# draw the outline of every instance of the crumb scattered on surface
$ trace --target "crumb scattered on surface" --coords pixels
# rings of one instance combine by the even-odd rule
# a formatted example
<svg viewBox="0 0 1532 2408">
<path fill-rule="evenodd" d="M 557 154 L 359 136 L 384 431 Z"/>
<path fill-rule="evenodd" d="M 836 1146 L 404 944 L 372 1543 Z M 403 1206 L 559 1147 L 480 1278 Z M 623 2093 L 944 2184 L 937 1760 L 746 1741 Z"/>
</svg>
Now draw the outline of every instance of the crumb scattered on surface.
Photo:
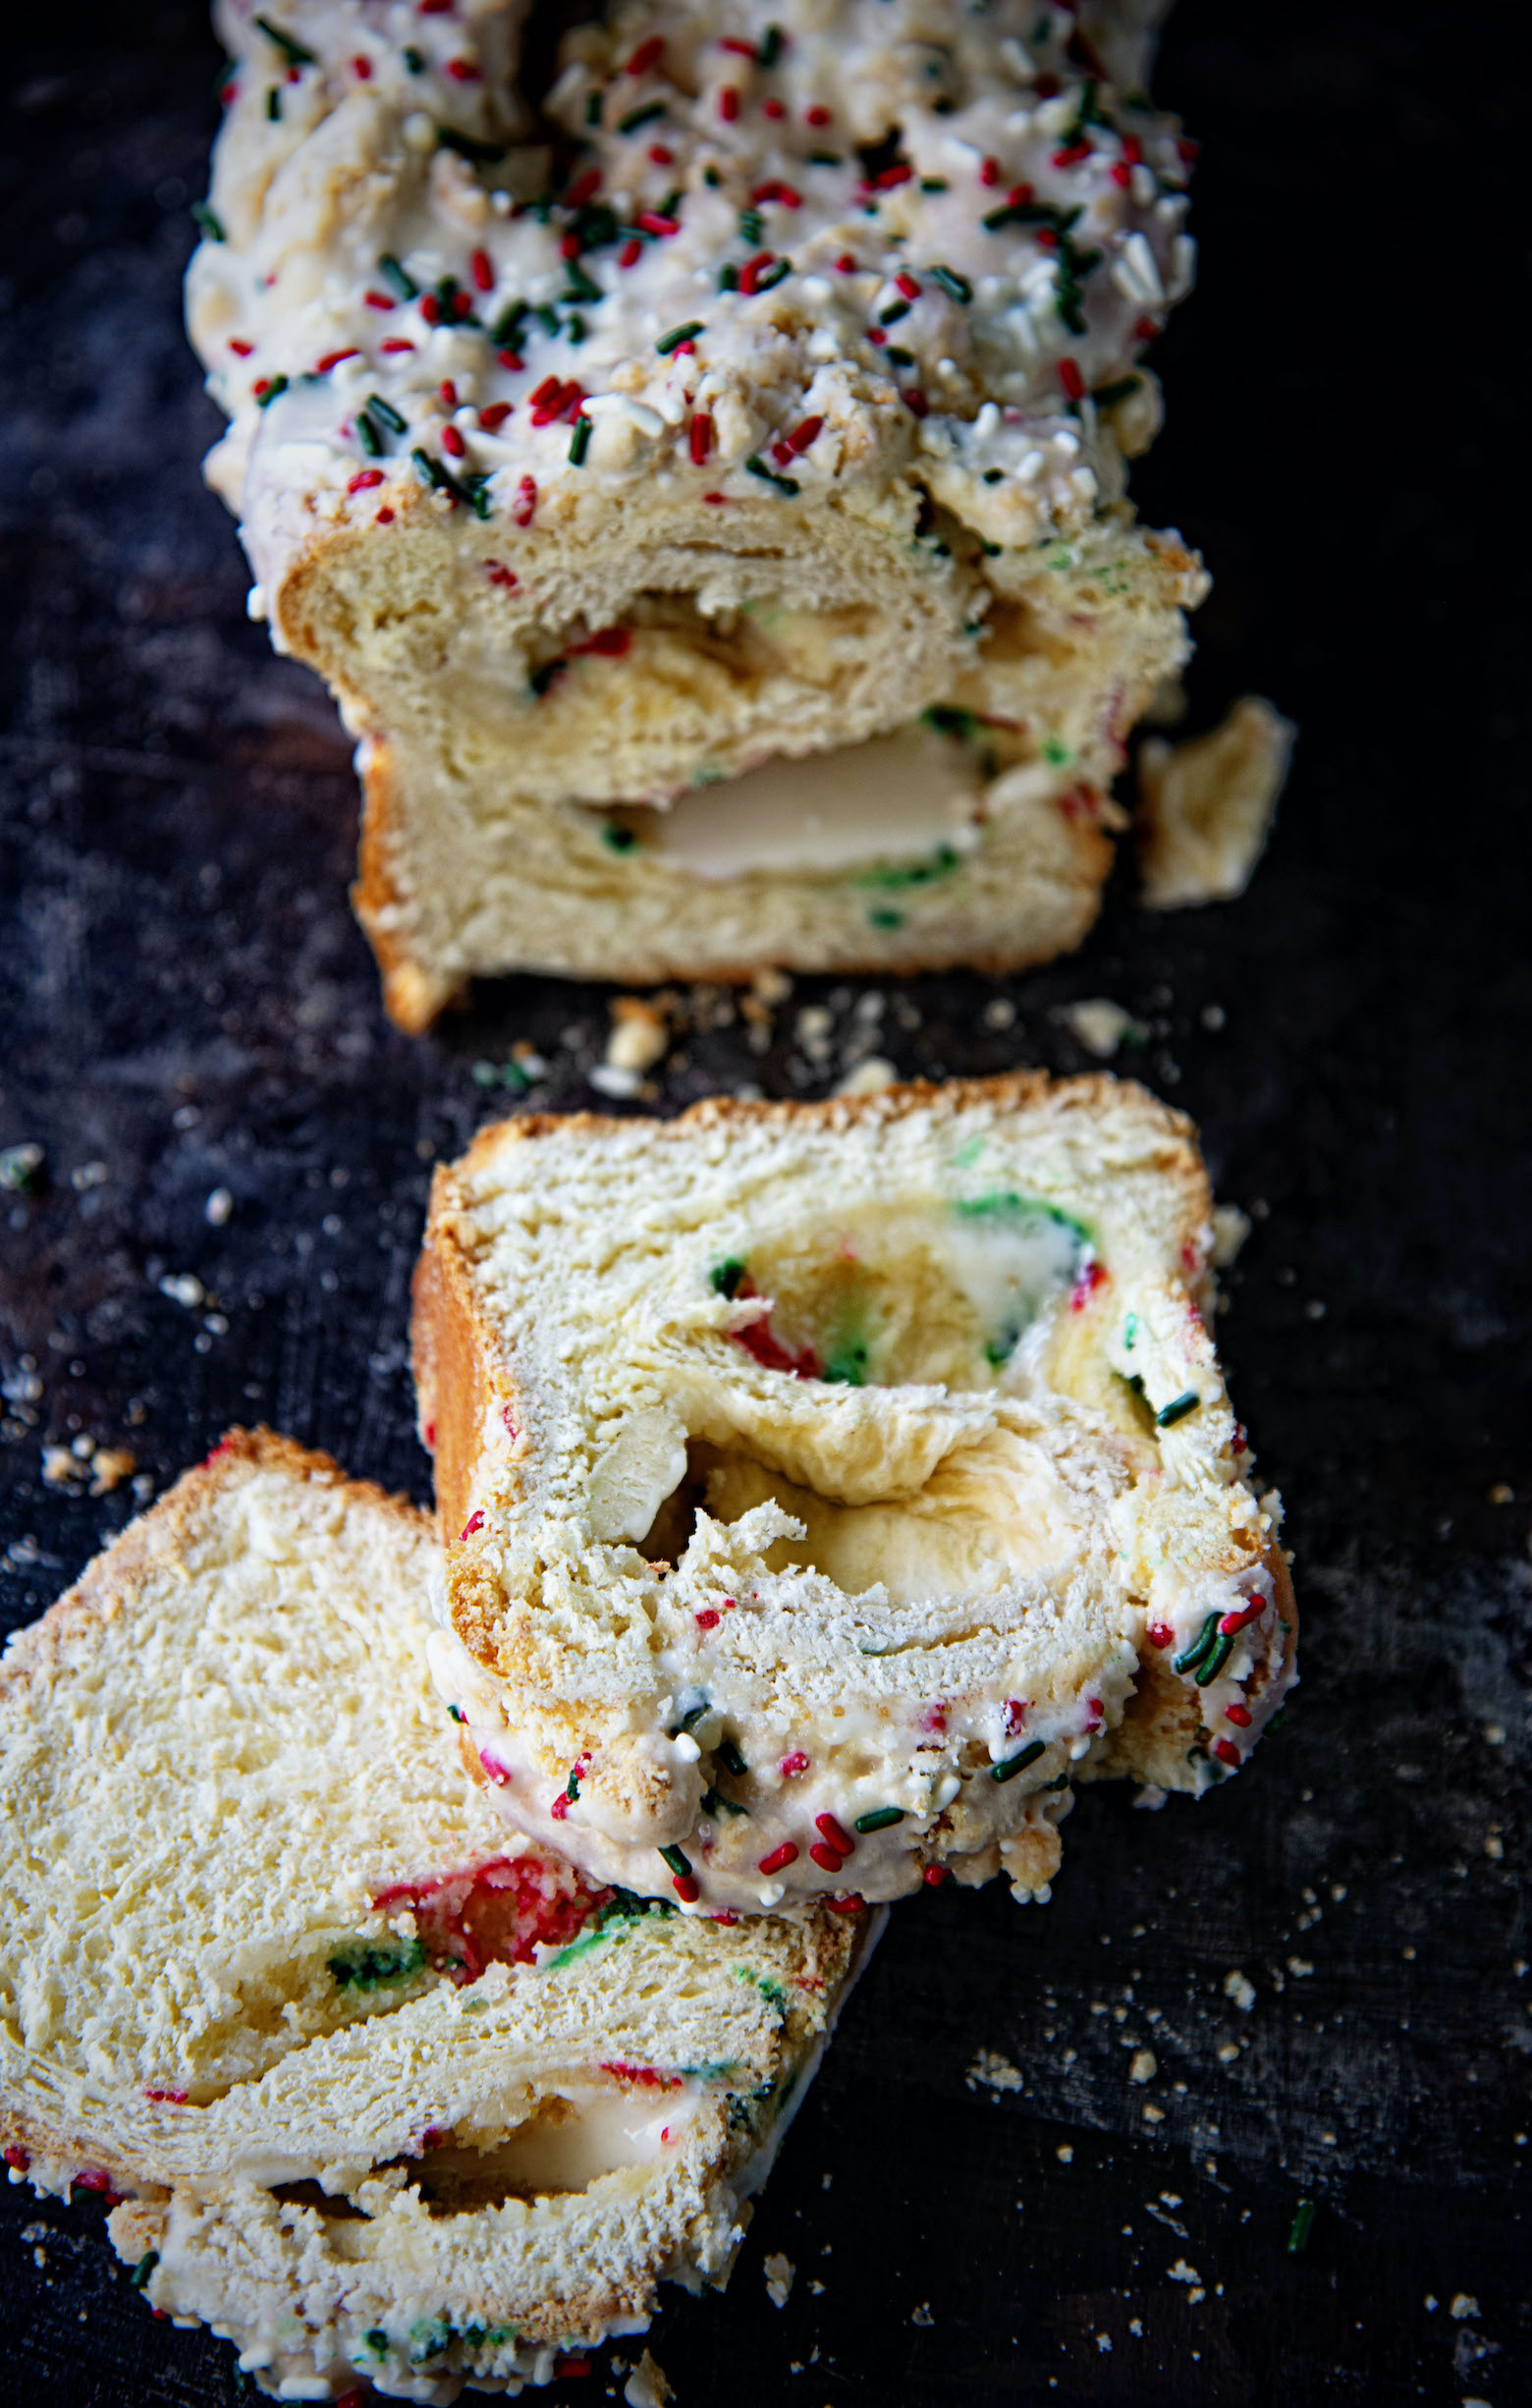
<svg viewBox="0 0 1532 2408">
<path fill-rule="evenodd" d="M 650 2351 L 646 2348 L 629 2378 L 624 2390 L 624 2397 L 628 2408 L 666 2408 L 675 2396 L 673 2387 Z"/>
<path fill-rule="evenodd" d="M 1454 2320 L 1459 2322 L 1479 2318 L 1481 2312 L 1477 2297 L 1460 2291 L 1452 2297 L 1449 2307 L 1449 2314 Z"/>
<path fill-rule="evenodd" d="M 914 2326 L 928 2329 L 934 2326 L 935 2320 L 928 2303 L 921 2303 L 911 2313 L 910 2321 Z"/>
<path fill-rule="evenodd" d="M 1232 1969 L 1226 1976 L 1223 1987 L 1225 1997 L 1231 1999 L 1240 2011 L 1247 2012 L 1253 2007 L 1257 1995 L 1255 1986 L 1240 1969 Z"/>
<path fill-rule="evenodd" d="M 1250 1219 L 1239 1207 L 1229 1204 L 1215 1205 L 1213 1214 L 1214 1239 L 1212 1261 L 1216 1269 L 1226 1269 L 1232 1265 L 1250 1233 L 1252 1224 Z"/>
<path fill-rule="evenodd" d="M 893 1065 L 884 1058 L 873 1055 L 862 1060 L 841 1079 L 835 1090 L 836 1095 L 850 1097 L 868 1096 L 896 1083 L 899 1074 Z"/>
<path fill-rule="evenodd" d="M 968 2070 L 966 2078 L 969 2087 L 984 2086 L 995 2092 L 1020 2092 L 1024 2086 L 1024 2076 L 1003 2053 L 982 2050 L 976 2054 Z"/>
<path fill-rule="evenodd" d="M 1153 2079 L 1158 2069 L 1156 2056 L 1152 2051 L 1146 2048 L 1135 2052 L 1130 2061 L 1128 2077 L 1130 2083 L 1137 2085 L 1146 2084 Z"/>
<path fill-rule="evenodd" d="M 127 1449 L 98 1447 L 91 1455 L 89 1496 L 98 1497 L 111 1493 L 137 1470 L 137 1456 Z"/>
<path fill-rule="evenodd" d="M 1232 898 L 1244 892 L 1266 841 L 1288 767 L 1295 730 L 1267 700 L 1247 695 L 1236 702 L 1221 726 L 1202 737 L 1173 745 L 1157 736 L 1144 739 L 1138 755 L 1143 901 L 1152 909 L 1170 909 Z"/>
<path fill-rule="evenodd" d="M 774 2306 L 780 2310 L 787 2306 L 794 2278 L 795 2269 L 792 2261 L 783 2253 L 771 2253 L 764 2259 L 764 2271 L 768 2296 Z"/>
<path fill-rule="evenodd" d="M 612 1022 L 607 1039 L 605 1061 L 608 1067 L 637 1073 L 648 1071 L 663 1058 L 669 1044 L 670 1032 L 666 1016 L 653 1003 L 632 996 L 618 996 L 611 1004 Z"/>
</svg>

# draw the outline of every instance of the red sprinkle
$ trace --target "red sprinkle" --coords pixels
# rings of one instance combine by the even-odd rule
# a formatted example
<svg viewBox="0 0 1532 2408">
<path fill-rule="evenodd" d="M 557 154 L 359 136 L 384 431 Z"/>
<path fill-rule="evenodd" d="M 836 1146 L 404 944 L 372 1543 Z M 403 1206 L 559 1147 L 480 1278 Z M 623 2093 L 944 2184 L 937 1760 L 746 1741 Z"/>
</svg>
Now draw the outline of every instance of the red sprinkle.
<svg viewBox="0 0 1532 2408">
<path fill-rule="evenodd" d="M 658 238 L 672 237 L 681 230 L 679 220 L 655 211 L 645 210 L 637 213 L 635 221 L 640 230 Z"/>
<path fill-rule="evenodd" d="M 410 340 L 403 338 L 393 338 L 383 342 L 380 347 L 381 353 L 390 355 L 413 353 L 415 347 Z"/>
<path fill-rule="evenodd" d="M 698 1628 L 703 1631 L 709 1631 L 719 1626 L 722 1616 L 716 1609 L 705 1608 L 695 1613 L 694 1619 Z"/>
<path fill-rule="evenodd" d="M 158 2104 L 184 2104 L 188 2102 L 190 2094 L 187 2090 L 153 2086 L 146 2086 L 142 2095 L 147 2101 Z"/>
<path fill-rule="evenodd" d="M 921 1729 L 929 1733 L 945 1732 L 947 1725 L 947 1715 L 945 1706 L 937 1702 L 924 1710 L 921 1719 Z"/>
<path fill-rule="evenodd" d="M 464 1542 L 484 1526 L 485 1516 L 483 1510 L 479 1509 L 474 1512 L 465 1526 L 461 1535 Z"/>
<path fill-rule="evenodd" d="M 480 247 L 471 253 L 469 264 L 472 281 L 479 292 L 487 294 L 492 291 L 495 283 L 495 273 L 493 264 L 487 252 Z"/>
<path fill-rule="evenodd" d="M 1131 185 L 1131 169 L 1124 161 L 1119 161 L 1112 166 L 1110 173 L 1111 181 L 1120 188 L 1125 189 Z"/>
<path fill-rule="evenodd" d="M 705 463 L 711 451 L 714 437 L 713 421 L 709 413 L 698 412 L 691 418 L 688 437 L 690 459 L 693 464 L 700 466 Z"/>
<path fill-rule="evenodd" d="M 739 272 L 739 291 L 748 298 L 756 293 L 758 277 L 773 263 L 775 254 L 768 250 L 759 253 L 746 262 Z"/>
<path fill-rule="evenodd" d="M 700 1898 L 700 1885 L 694 1876 L 689 1875 L 682 1876 L 673 1876 L 673 1888 L 684 1903 L 694 1903 Z"/>
<path fill-rule="evenodd" d="M 480 70 L 476 63 L 466 59 L 460 58 L 446 61 L 446 73 L 456 81 L 463 82 L 473 82 L 480 80 Z"/>
<path fill-rule="evenodd" d="M 1134 324 L 1133 331 L 1135 338 L 1143 343 L 1154 340 L 1160 331 L 1159 323 L 1151 317 L 1141 316 Z"/>
<path fill-rule="evenodd" d="M 844 1858 L 854 1852 L 855 1842 L 847 1833 L 833 1814 L 826 1812 L 815 1817 L 816 1826 L 828 1843 Z"/>
<path fill-rule="evenodd" d="M 719 116 L 724 123 L 731 123 L 737 121 L 739 111 L 739 93 L 736 87 L 726 86 L 720 90 L 718 104 Z"/>
<path fill-rule="evenodd" d="M 925 1866 L 922 1877 L 925 1886 L 936 1887 L 942 1885 L 949 1878 L 947 1866 L 939 1864 L 933 1864 Z"/>
<path fill-rule="evenodd" d="M 508 1436 L 510 1440 L 515 1441 L 518 1435 L 518 1429 L 512 1417 L 512 1407 L 508 1404 L 502 1408 L 502 1420 Z"/>
<path fill-rule="evenodd" d="M 499 364 L 513 372 L 520 371 L 524 364 L 522 357 L 512 350 L 507 349 L 499 351 L 497 357 Z"/>
<path fill-rule="evenodd" d="M 1225 1708 L 1226 1719 L 1240 1728 L 1248 1728 L 1252 1722 L 1252 1716 L 1246 1707 L 1238 1703 L 1231 1703 Z"/>
<path fill-rule="evenodd" d="M 797 1859 L 799 1851 L 793 1841 L 786 1841 L 759 1862 L 758 1870 L 762 1875 L 771 1876 L 784 1869 Z"/>
<path fill-rule="evenodd" d="M 844 1860 L 836 1850 L 825 1842 L 816 1842 L 809 1847 L 809 1854 L 813 1862 L 828 1874 L 838 1875 Z"/>
<path fill-rule="evenodd" d="M 345 359 L 361 356 L 356 346 L 325 354 L 316 363 L 315 373 L 328 374 L 335 366 Z"/>
<path fill-rule="evenodd" d="M 513 515 L 518 525 L 524 528 L 532 522 L 537 504 L 538 492 L 535 480 L 529 475 L 523 475 L 520 481 L 517 505 Z"/>
<path fill-rule="evenodd" d="M 769 98 L 763 104 L 763 114 L 767 119 L 775 121 L 783 119 L 786 115 L 786 105 L 778 98 Z"/>
<path fill-rule="evenodd" d="M 663 58 L 666 46 L 664 36 L 655 35 L 648 38 L 638 45 L 629 59 L 625 73 L 634 77 L 640 76 L 658 64 Z"/>
<path fill-rule="evenodd" d="M 674 163 L 675 153 L 671 148 L 664 144 L 656 142 L 650 145 L 647 154 L 652 163 L 668 166 Z"/>
<path fill-rule="evenodd" d="M 1055 167 L 1064 168 L 1075 164 L 1091 155 L 1091 144 L 1083 138 L 1062 147 L 1052 155 L 1052 163 Z"/>
<path fill-rule="evenodd" d="M 582 2356 L 559 2354 L 554 2361 L 555 2378 L 570 2379 L 589 2376 L 591 2369 L 589 2360 Z"/>
<path fill-rule="evenodd" d="M 348 493 L 355 493 L 376 487 L 385 481 L 384 472 L 376 468 L 368 468 L 358 472 L 350 479 L 348 486 Z"/>
<path fill-rule="evenodd" d="M 734 1928 L 740 1919 L 735 1910 L 719 1910 L 710 1913 L 708 1919 L 728 1928 Z"/>
<path fill-rule="evenodd" d="M 1058 233 L 1053 227 L 1045 225 L 1035 228 L 1034 238 L 1039 247 L 1050 251 L 1058 249 Z"/>
<path fill-rule="evenodd" d="M 869 183 L 866 189 L 870 191 L 878 191 L 894 189 L 912 179 L 913 169 L 907 164 L 901 163 L 885 169 Z"/>
<path fill-rule="evenodd" d="M 550 1812 L 554 1820 L 562 1821 L 567 1818 L 571 1802 L 566 1790 L 560 1790 L 551 1802 Z"/>
<path fill-rule="evenodd" d="M 747 58 L 753 62 L 756 55 L 753 44 L 739 37 L 724 36 L 719 39 L 719 47 L 727 52 Z"/>
<path fill-rule="evenodd" d="M 785 439 L 789 454 L 802 454 L 812 446 L 823 429 L 824 420 L 822 415 L 814 415 L 800 422 L 799 426 L 788 435 Z"/>
<path fill-rule="evenodd" d="M 924 419 L 928 413 L 928 404 L 923 392 L 913 388 L 903 391 L 901 397 L 913 415 L 918 419 Z"/>
<path fill-rule="evenodd" d="M 535 411 L 546 407 L 561 391 L 561 379 L 549 374 L 526 398 L 530 409 Z"/>
<path fill-rule="evenodd" d="M 485 567 L 491 582 L 495 585 L 508 591 L 515 591 L 520 583 L 517 575 L 503 564 L 497 561 L 486 561 Z"/>
<path fill-rule="evenodd" d="M 443 427 L 441 437 L 442 448 L 452 458 L 462 458 L 465 452 L 465 440 L 461 432 L 455 425 L 448 423 Z"/>
<path fill-rule="evenodd" d="M 706 505 L 721 506 L 728 502 L 729 497 L 723 493 L 714 491 L 705 494 L 702 498 Z"/>
<path fill-rule="evenodd" d="M 817 104 L 808 108 L 805 113 L 805 122 L 812 127 L 820 128 L 830 125 L 833 121 L 833 112 L 827 107 Z"/>
<path fill-rule="evenodd" d="M 1236 1633 L 1258 1618 L 1265 1610 L 1267 1600 L 1257 1597 L 1241 1610 L 1233 1611 L 1221 1617 L 1218 1627 L 1221 1635 L 1231 1635 Z"/>
<path fill-rule="evenodd" d="M 1149 1624 L 1147 1635 L 1151 1644 L 1162 1650 L 1169 1648 L 1174 1642 L 1175 1636 L 1174 1627 L 1161 1621 Z"/>
<path fill-rule="evenodd" d="M 785 1756 L 780 1762 L 779 1770 L 785 1779 L 793 1779 L 809 1769 L 810 1757 L 801 1750 L 795 1750 Z"/>
<path fill-rule="evenodd" d="M 390 524 L 394 521 L 395 514 L 391 507 L 382 507 L 376 515 L 375 524 Z"/>
<path fill-rule="evenodd" d="M 602 170 L 598 167 L 590 167 L 572 184 L 564 197 L 566 206 L 576 210 L 594 197 L 602 183 Z"/>
<path fill-rule="evenodd" d="M 858 263 L 852 254 L 844 251 L 837 259 L 835 263 L 838 272 L 845 274 L 856 272 Z"/>
<path fill-rule="evenodd" d="M 1138 137 L 1126 134 L 1122 140 L 1122 159 L 1130 166 L 1140 163 L 1142 159 L 1142 146 Z"/>
<path fill-rule="evenodd" d="M 643 246 L 638 237 L 631 237 L 624 246 L 619 255 L 618 263 L 620 268 L 625 269 L 629 268 L 636 263 L 642 253 Z"/>
<path fill-rule="evenodd" d="M 826 1902 L 833 1911 L 843 1914 L 850 1914 L 860 1911 L 866 1902 L 860 1893 L 851 1892 L 830 1898 Z"/>
<path fill-rule="evenodd" d="M 371 60 L 362 55 L 356 55 L 351 62 L 354 74 L 360 80 L 369 80 L 373 72 Z"/>
<path fill-rule="evenodd" d="M 501 427 L 512 411 L 514 405 L 507 403 L 497 403 L 479 412 L 480 425 L 486 432 L 494 433 Z"/>
<path fill-rule="evenodd" d="M 1079 1272 L 1072 1286 L 1070 1298 L 1070 1309 L 1074 1312 L 1082 1311 L 1097 1288 L 1106 1283 L 1109 1275 L 1099 1261 L 1093 1261 Z"/>
<path fill-rule="evenodd" d="M 238 338 L 230 340 L 229 349 L 239 356 L 246 357 L 250 356 L 255 347 L 249 342 Z"/>
<path fill-rule="evenodd" d="M 592 654 L 608 657 L 624 657 L 630 647 L 632 639 L 631 629 L 625 627 L 615 627 L 596 631 L 590 636 L 568 647 L 571 655 Z"/>
<path fill-rule="evenodd" d="M 420 312 L 426 323 L 434 327 L 440 322 L 441 310 L 436 296 L 426 293 L 419 300 Z"/>
<path fill-rule="evenodd" d="M 419 14 L 427 16 L 450 13 L 453 0 L 418 0 Z"/>
<path fill-rule="evenodd" d="M 880 348 L 887 344 L 888 337 L 884 330 L 875 327 L 868 330 L 868 340 L 875 346 Z"/>
<path fill-rule="evenodd" d="M 30 2165 L 29 2154 L 24 2149 L 16 2145 L 7 2145 L 0 2152 L 0 2158 L 9 2168 L 25 2173 Z"/>
<path fill-rule="evenodd" d="M 439 395 L 444 407 L 449 410 L 456 410 L 458 406 L 458 396 L 455 383 L 451 379 L 442 381 L 439 387 Z"/>
<path fill-rule="evenodd" d="M 1083 398 L 1085 390 L 1084 380 L 1077 364 L 1072 358 L 1066 356 L 1059 361 L 1057 371 L 1061 387 L 1070 402 L 1077 403 Z"/>
<path fill-rule="evenodd" d="M 979 173 L 979 181 L 987 188 L 993 188 L 1001 182 L 1002 171 L 1000 163 L 994 156 L 988 156 L 983 160 Z"/>
<path fill-rule="evenodd" d="M 1226 1738 L 1221 1738 L 1213 1743 L 1212 1754 L 1222 1762 L 1231 1767 L 1238 1767 L 1242 1761 L 1240 1750 L 1234 1742 Z"/>
<path fill-rule="evenodd" d="M 1004 1727 L 1006 1737 L 1014 1736 L 1021 1729 L 1027 1711 L 1027 1701 L 1015 1699 L 1006 1701 Z"/>
<path fill-rule="evenodd" d="M 920 297 L 922 289 L 915 278 L 906 271 L 902 271 L 895 279 L 896 287 L 902 296 L 911 301 Z"/>
</svg>

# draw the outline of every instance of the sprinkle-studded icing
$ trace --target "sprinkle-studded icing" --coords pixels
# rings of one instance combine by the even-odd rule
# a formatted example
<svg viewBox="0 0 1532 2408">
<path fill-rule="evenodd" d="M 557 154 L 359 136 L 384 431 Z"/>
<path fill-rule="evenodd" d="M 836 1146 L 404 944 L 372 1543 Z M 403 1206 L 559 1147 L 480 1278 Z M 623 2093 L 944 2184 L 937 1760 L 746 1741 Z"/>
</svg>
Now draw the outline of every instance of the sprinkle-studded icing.
<svg viewBox="0 0 1532 2408">
<path fill-rule="evenodd" d="M 1173 122 L 1114 88 L 1072 10 L 1009 0 L 972 15 L 923 0 L 636 7 L 572 35 L 547 106 L 558 139 L 532 148 L 512 86 L 515 11 L 499 0 L 411 9 L 393 0 L 292 0 L 260 16 L 226 0 L 218 23 L 233 55 L 217 176 L 189 286 L 190 324 L 231 426 L 218 475 L 232 493 L 258 460 L 275 484 L 329 489 L 336 514 L 387 520 L 406 482 L 425 481 L 442 502 L 520 528 L 565 479 L 688 478 L 717 506 L 765 493 L 793 504 L 902 464 L 985 545 L 1003 549 L 1076 530 L 1121 487 L 1121 456 L 1153 433 L 1155 389 L 1135 358 L 1191 281 L 1193 246 L 1184 230 L 1186 150 Z"/>
</svg>

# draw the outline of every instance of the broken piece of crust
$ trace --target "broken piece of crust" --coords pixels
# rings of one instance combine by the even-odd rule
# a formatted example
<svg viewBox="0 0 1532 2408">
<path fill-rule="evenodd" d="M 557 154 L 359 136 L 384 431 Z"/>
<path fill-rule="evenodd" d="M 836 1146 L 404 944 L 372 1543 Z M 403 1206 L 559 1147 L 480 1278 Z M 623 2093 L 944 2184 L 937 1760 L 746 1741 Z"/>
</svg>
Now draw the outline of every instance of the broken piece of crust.
<svg viewBox="0 0 1532 2408">
<path fill-rule="evenodd" d="M 729 1930 L 612 1897 L 507 1828 L 463 1768 L 424 1664 L 435 1543 L 423 1515 L 268 1433 L 236 1434 L 97 1560 L 42 1622 L 13 1639 L 0 1673 L 0 1785 L 8 1908 L 0 1948 L 0 2137 L 12 2175 L 48 2194 L 90 2189 L 117 2199 L 109 2229 L 152 2307 L 231 2337 L 263 2389 L 292 2400 L 357 2391 L 447 2403 L 466 2382 L 509 2392 L 551 2377 L 559 2351 L 644 2327 L 662 2273 L 694 2285 L 726 2277 L 756 2185 L 802 2092 L 869 1931 L 868 1917 L 821 1914 Z"/>
<path fill-rule="evenodd" d="M 519 8 L 490 0 L 411 24 L 407 43 L 356 0 L 290 0 L 280 27 L 224 1 L 217 22 L 235 65 L 202 241 L 188 275 L 188 325 L 231 424 L 208 472 L 237 515 L 274 640 L 323 673 L 372 759 L 360 913 L 389 969 L 389 1009 L 416 1027 L 470 974 L 539 965 L 582 974 L 611 955 L 619 976 L 720 975 L 730 964 L 887 968 L 981 957 L 1014 967 L 1075 942 L 1080 918 L 1007 842 L 1007 771 L 1097 811 L 1138 710 L 1186 654 L 1183 616 L 1207 581 L 1179 540 L 1140 530 L 1125 500 L 1125 462 L 1153 439 L 1159 398 L 1140 352 L 1191 282 L 1184 155 L 1174 121 L 1127 100 L 1144 68 L 1143 8 L 1039 13 L 1013 0 L 966 16 L 922 0 L 717 0 L 716 6 L 620 6 L 573 33 L 547 108 L 565 148 L 533 145 L 515 82 Z M 745 860 L 724 907 L 676 827 L 764 763 L 876 739 L 933 708 L 979 739 L 962 794 L 933 794 L 922 822 L 846 830 L 848 761 L 806 807 L 830 832 L 822 861 Z M 908 896 L 859 891 L 880 868 Z"/>
<path fill-rule="evenodd" d="M 1138 752 L 1140 848 L 1144 904 L 1153 909 L 1170 909 L 1232 899 L 1243 893 L 1265 847 L 1289 765 L 1296 728 L 1262 697 L 1246 696 L 1237 701 L 1220 726 L 1202 737 L 1173 744 L 1160 738 L 1145 739 Z"/>
<path fill-rule="evenodd" d="M 465 1753 L 514 1820 L 553 1838 L 593 1877 L 679 1895 L 689 1909 L 769 1908 L 797 1895 L 893 1897 L 943 1866 L 969 1883 L 1006 1871 L 1019 1896 L 1047 1895 L 1074 1780 L 1114 1772 L 1199 1792 L 1240 1766 L 1292 1676 L 1296 1621 L 1272 1494 L 1259 1501 L 1208 1331 L 1213 1208 L 1190 1125 L 1133 1084 L 1024 1074 L 807 1106 L 704 1103 L 673 1122 L 537 1118 L 489 1128 L 436 1182 L 416 1289 L 414 1341 L 422 1434 L 434 1450 L 447 1577 L 434 1672 L 465 1723 Z"/>
</svg>

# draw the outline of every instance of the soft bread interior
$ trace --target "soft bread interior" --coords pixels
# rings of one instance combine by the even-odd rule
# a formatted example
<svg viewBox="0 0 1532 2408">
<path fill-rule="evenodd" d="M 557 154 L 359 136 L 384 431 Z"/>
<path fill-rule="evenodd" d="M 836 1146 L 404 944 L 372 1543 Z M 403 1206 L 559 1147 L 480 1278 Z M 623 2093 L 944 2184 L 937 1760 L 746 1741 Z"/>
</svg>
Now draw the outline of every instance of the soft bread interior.
<svg viewBox="0 0 1532 2408">
<path fill-rule="evenodd" d="M 13 1640 L 0 1680 L 0 1776 L 14 1907 L 0 1945 L 0 2116 L 13 2174 L 50 2191 L 81 2183 L 124 2198 L 113 2228 L 156 2306 L 233 2334 L 263 2383 L 375 2384 L 445 2401 L 465 2376 L 507 2381 L 534 2373 L 540 2351 L 642 2324 L 661 2271 L 721 2280 L 739 2237 L 739 2206 L 796 2102 L 866 1928 L 860 1917 L 756 1922 L 737 1933 L 612 1896 L 507 1829 L 462 1768 L 451 1722 L 426 1673 L 426 1595 L 436 1552 L 422 1517 L 281 1441 L 238 1435 L 102 1556 L 41 1624 Z"/>
</svg>

